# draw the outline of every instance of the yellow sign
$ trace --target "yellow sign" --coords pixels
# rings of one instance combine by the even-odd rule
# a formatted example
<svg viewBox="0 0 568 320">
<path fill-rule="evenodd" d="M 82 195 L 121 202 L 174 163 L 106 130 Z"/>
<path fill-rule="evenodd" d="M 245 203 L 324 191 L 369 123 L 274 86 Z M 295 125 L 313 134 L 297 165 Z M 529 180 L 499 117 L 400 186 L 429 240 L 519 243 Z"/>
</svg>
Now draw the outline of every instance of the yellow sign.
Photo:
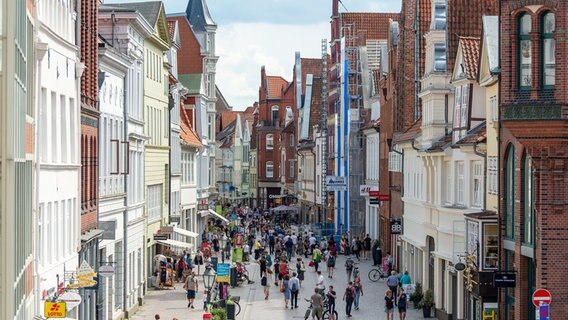
<svg viewBox="0 0 568 320">
<path fill-rule="evenodd" d="M 89 264 L 84 260 L 83 260 L 77 271 L 74 282 L 67 285 L 67 289 L 73 289 L 96 286 L 97 281 L 92 279 L 98 275 Z"/>
<path fill-rule="evenodd" d="M 66 303 L 64 302 L 53 302 L 45 301 L 44 306 L 44 316 L 48 318 L 65 318 L 66 316 Z"/>
</svg>

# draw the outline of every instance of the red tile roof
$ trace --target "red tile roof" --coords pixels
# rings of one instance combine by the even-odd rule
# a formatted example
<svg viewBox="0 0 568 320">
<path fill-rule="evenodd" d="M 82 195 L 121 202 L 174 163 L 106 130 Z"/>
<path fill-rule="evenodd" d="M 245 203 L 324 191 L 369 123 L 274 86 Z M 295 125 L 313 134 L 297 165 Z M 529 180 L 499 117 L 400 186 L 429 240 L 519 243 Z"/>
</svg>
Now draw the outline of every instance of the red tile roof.
<svg viewBox="0 0 568 320">
<path fill-rule="evenodd" d="M 180 126 L 181 130 L 180 135 L 182 142 L 189 146 L 198 147 L 202 147 L 201 141 L 197 134 L 192 128 L 191 123 L 192 123 L 192 119 L 189 111 L 182 107 L 180 111 Z"/>
<path fill-rule="evenodd" d="M 388 39 L 389 21 L 390 19 L 398 21 L 401 14 L 397 13 L 380 13 L 360 12 L 350 13 L 352 12 L 340 13 L 341 18 L 341 22 L 343 26 L 350 24 L 354 26 L 356 32 L 363 38 L 362 41 L 371 39 L 373 40 L 384 39 Z"/>
<path fill-rule="evenodd" d="M 268 98 L 275 99 L 281 99 L 282 97 L 283 92 L 287 87 L 289 82 L 280 76 L 266 76 L 267 86 L 267 94 Z"/>
<path fill-rule="evenodd" d="M 229 125 L 236 120 L 238 112 L 239 113 L 241 112 L 235 111 L 223 111 L 225 112 L 221 112 L 220 119 L 220 128 L 221 132 L 223 130 Z"/>
<path fill-rule="evenodd" d="M 410 126 L 408 130 L 407 130 L 403 133 L 395 134 L 394 139 L 394 141 L 398 143 L 408 141 L 413 139 L 420 135 L 421 131 L 421 119 L 420 119 Z"/>
<path fill-rule="evenodd" d="M 479 57 L 480 51 L 480 38 L 468 37 L 460 37 L 460 43 L 462 47 L 462 55 L 465 72 L 468 79 L 476 79 L 478 72 Z"/>
</svg>

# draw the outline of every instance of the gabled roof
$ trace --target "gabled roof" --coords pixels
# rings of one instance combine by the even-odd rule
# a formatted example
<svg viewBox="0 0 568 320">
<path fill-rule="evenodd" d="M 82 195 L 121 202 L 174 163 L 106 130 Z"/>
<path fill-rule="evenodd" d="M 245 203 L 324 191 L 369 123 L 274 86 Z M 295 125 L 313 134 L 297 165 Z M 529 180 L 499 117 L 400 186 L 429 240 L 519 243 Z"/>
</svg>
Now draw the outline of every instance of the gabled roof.
<svg viewBox="0 0 568 320">
<path fill-rule="evenodd" d="M 464 71 L 468 79 L 477 79 L 479 61 L 480 47 L 480 39 L 472 37 L 460 37 L 460 46 L 461 46 Z"/>
<path fill-rule="evenodd" d="M 189 0 L 186 10 L 186 15 L 194 31 L 199 32 L 206 32 L 206 26 L 217 26 L 211 16 L 205 0 Z"/>
<path fill-rule="evenodd" d="M 267 98 L 272 99 L 281 99 L 282 97 L 283 92 L 288 86 L 289 82 L 280 76 L 266 76 L 267 85 L 266 90 L 267 88 Z"/>
<path fill-rule="evenodd" d="M 188 112 L 185 108 L 181 108 L 180 113 L 180 137 L 182 140 L 182 144 L 199 148 L 203 146 L 198 135 L 191 126 L 191 120 L 190 116 Z"/>
<path fill-rule="evenodd" d="M 218 128 L 222 131 L 236 120 L 239 113 L 238 111 L 225 111 L 220 113 L 220 128 Z"/>
<path fill-rule="evenodd" d="M 124 8 L 130 8 L 134 9 L 140 13 L 148 22 L 153 28 L 158 28 L 158 34 L 161 39 L 169 46 L 171 42 L 168 32 L 168 27 L 167 23 L 165 19 L 165 9 L 162 1 L 149 1 L 145 2 L 139 2 L 117 3 L 108 3 L 111 7 Z M 163 22 L 159 22 L 162 17 Z"/>
<path fill-rule="evenodd" d="M 342 26 L 345 26 L 350 24 L 354 26 L 355 30 L 362 35 L 363 35 L 365 40 L 369 40 L 388 39 L 389 35 L 389 20 L 391 19 L 396 21 L 399 20 L 400 14 L 398 13 L 381 13 L 359 12 L 344 12 L 340 13 Z"/>
<path fill-rule="evenodd" d="M 190 94 L 199 94 L 201 90 L 202 74 L 198 73 L 200 74 L 179 74 L 178 77 L 179 82 L 183 84 L 188 90 L 189 95 Z"/>
<path fill-rule="evenodd" d="M 474 128 L 468 131 L 466 135 L 460 140 L 455 143 L 456 146 L 467 145 L 469 145 L 482 142 L 486 140 L 486 123 L 484 120 L 483 122 Z"/>
</svg>

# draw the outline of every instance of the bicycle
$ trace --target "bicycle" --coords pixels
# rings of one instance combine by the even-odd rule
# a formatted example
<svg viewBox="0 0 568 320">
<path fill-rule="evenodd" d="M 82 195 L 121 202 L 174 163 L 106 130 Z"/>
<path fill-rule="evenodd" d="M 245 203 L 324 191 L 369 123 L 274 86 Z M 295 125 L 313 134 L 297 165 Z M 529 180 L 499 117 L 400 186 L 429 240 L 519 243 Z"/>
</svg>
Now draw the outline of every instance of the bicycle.
<svg viewBox="0 0 568 320">
<path fill-rule="evenodd" d="M 317 316 L 318 320 L 338 320 L 338 314 L 336 310 L 333 310 L 333 315 L 329 312 L 327 303 L 327 299 L 324 299 L 322 309 L 323 307 L 322 318 L 323 319 L 319 319 Z M 304 320 L 308 320 L 312 312 L 313 307 L 309 299 L 303 299 L 307 301 L 305 302 L 310 302 L 310 304 L 308 308 L 305 313 Z"/>
<path fill-rule="evenodd" d="M 371 269 L 368 275 L 370 281 L 371 280 L 372 282 L 376 282 L 381 279 L 385 279 L 388 278 L 388 272 L 385 271 L 380 269 L 381 268 L 375 268 Z"/>
</svg>

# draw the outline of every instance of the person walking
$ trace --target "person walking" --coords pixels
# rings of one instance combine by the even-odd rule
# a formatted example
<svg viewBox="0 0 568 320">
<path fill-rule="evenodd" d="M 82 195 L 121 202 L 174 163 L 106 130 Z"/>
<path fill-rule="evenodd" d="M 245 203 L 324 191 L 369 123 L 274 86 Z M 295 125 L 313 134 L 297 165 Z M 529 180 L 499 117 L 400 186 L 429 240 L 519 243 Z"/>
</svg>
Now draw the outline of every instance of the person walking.
<svg viewBox="0 0 568 320">
<path fill-rule="evenodd" d="M 294 244 L 293 240 L 291 236 L 288 236 L 288 237 L 285 242 L 286 253 L 288 260 L 291 260 Z"/>
<path fill-rule="evenodd" d="M 328 257 L 327 262 L 328 279 L 329 278 L 333 278 L 333 275 L 336 262 L 334 256 L 330 254 Z"/>
<path fill-rule="evenodd" d="M 322 274 L 321 275 L 321 271 L 317 271 L 318 278 L 317 279 L 316 285 L 320 290 L 320 292 L 323 296 L 324 295 L 325 289 L 324 278 Z"/>
<path fill-rule="evenodd" d="M 387 320 L 393 320 L 394 308 L 394 302 L 393 293 L 390 289 L 386 291 L 386 292 L 384 300 L 385 300 L 385 312 L 387 316 Z"/>
<path fill-rule="evenodd" d="M 404 285 L 407 285 L 412 284 L 412 281 L 410 276 L 409 275 L 408 271 L 406 270 L 400 279 L 400 283 L 403 288 L 404 288 Z"/>
<path fill-rule="evenodd" d="M 327 309 L 329 317 L 330 320 L 337 320 L 334 317 L 336 302 L 336 291 L 335 293 L 334 288 L 331 284 L 328 291 L 326 295 L 327 301 Z"/>
<path fill-rule="evenodd" d="M 289 275 L 286 275 L 283 279 L 280 290 L 284 295 L 285 304 L 285 308 L 288 308 L 288 304 L 291 298 L 291 291 L 289 286 L 289 282 L 290 278 Z"/>
<path fill-rule="evenodd" d="M 274 285 L 277 286 L 278 286 L 279 274 L 280 267 L 279 269 L 280 262 L 280 258 L 279 257 L 275 257 L 274 272 L 275 273 L 274 278 Z"/>
<path fill-rule="evenodd" d="M 291 309 L 298 308 L 298 297 L 300 285 L 300 282 L 297 276 L 297 272 L 293 272 L 291 277 L 289 281 L 289 285 L 291 294 Z"/>
<path fill-rule="evenodd" d="M 398 301 L 399 320 L 405 320 L 406 316 L 407 308 L 407 296 L 404 290 L 405 289 L 400 288 L 397 301 Z"/>
<path fill-rule="evenodd" d="M 298 256 L 297 260 L 296 267 L 298 273 L 298 277 L 300 286 L 300 289 L 305 278 L 305 272 L 306 270 L 304 262 L 302 258 Z"/>
<path fill-rule="evenodd" d="M 263 291 L 265 296 L 265 300 L 267 300 L 269 299 L 270 287 L 270 280 L 269 273 L 267 272 L 265 272 L 262 277 L 261 280 L 261 286 L 263 287 Z"/>
<path fill-rule="evenodd" d="M 266 273 L 267 263 L 266 259 L 264 254 L 260 257 L 259 261 L 260 273 L 260 277 L 261 277 Z"/>
<path fill-rule="evenodd" d="M 344 293 L 343 298 L 343 299 L 346 303 L 346 313 L 347 317 L 352 317 L 351 313 L 353 302 L 354 302 L 355 290 L 353 286 L 353 282 L 350 281 Z"/>
<path fill-rule="evenodd" d="M 316 272 L 318 272 L 319 264 L 321 261 L 322 257 L 322 253 L 318 246 L 316 245 L 313 250 L 313 253 L 312 258 L 314 262 L 314 267 Z"/>
<path fill-rule="evenodd" d="M 387 279 L 386 281 L 387 285 L 392 292 L 392 296 L 395 297 L 396 295 L 399 282 L 398 278 L 396 275 L 396 271 L 392 270 L 391 273 L 391 274 Z M 394 302 L 396 306 L 396 301 L 394 301 Z"/>
<path fill-rule="evenodd" d="M 269 233 L 271 234 L 268 237 L 269 249 L 270 255 L 274 254 L 275 244 L 276 243 L 274 234 L 273 233 Z"/>
<path fill-rule="evenodd" d="M 196 280 L 195 275 L 192 271 L 188 277 L 187 277 L 183 288 L 188 291 L 187 292 L 188 308 L 194 309 L 194 300 L 196 296 L 196 292 L 198 291 L 198 287 L 199 287 L 197 279 Z"/>
<path fill-rule="evenodd" d="M 354 261 L 352 260 L 351 256 L 347 256 L 347 258 L 345 262 L 345 266 L 347 275 L 347 280 L 348 282 L 351 281 L 351 277 L 353 270 L 354 265 Z"/>
<path fill-rule="evenodd" d="M 310 302 L 312 306 L 312 319 L 315 320 L 317 316 L 318 320 L 322 319 L 323 309 L 323 297 L 320 293 L 318 288 L 316 287 L 314 290 L 314 294 L 310 297 Z"/>
<path fill-rule="evenodd" d="M 363 241 L 364 252 L 364 256 L 366 260 L 368 260 L 370 259 L 371 241 L 369 234 L 366 234 L 366 236 Z"/>
<path fill-rule="evenodd" d="M 360 297 L 364 295 L 362 281 L 361 283 L 361 278 L 357 276 L 354 280 L 354 284 L 353 285 L 355 289 L 354 303 L 355 309 L 355 310 L 359 310 L 359 305 Z"/>
</svg>

